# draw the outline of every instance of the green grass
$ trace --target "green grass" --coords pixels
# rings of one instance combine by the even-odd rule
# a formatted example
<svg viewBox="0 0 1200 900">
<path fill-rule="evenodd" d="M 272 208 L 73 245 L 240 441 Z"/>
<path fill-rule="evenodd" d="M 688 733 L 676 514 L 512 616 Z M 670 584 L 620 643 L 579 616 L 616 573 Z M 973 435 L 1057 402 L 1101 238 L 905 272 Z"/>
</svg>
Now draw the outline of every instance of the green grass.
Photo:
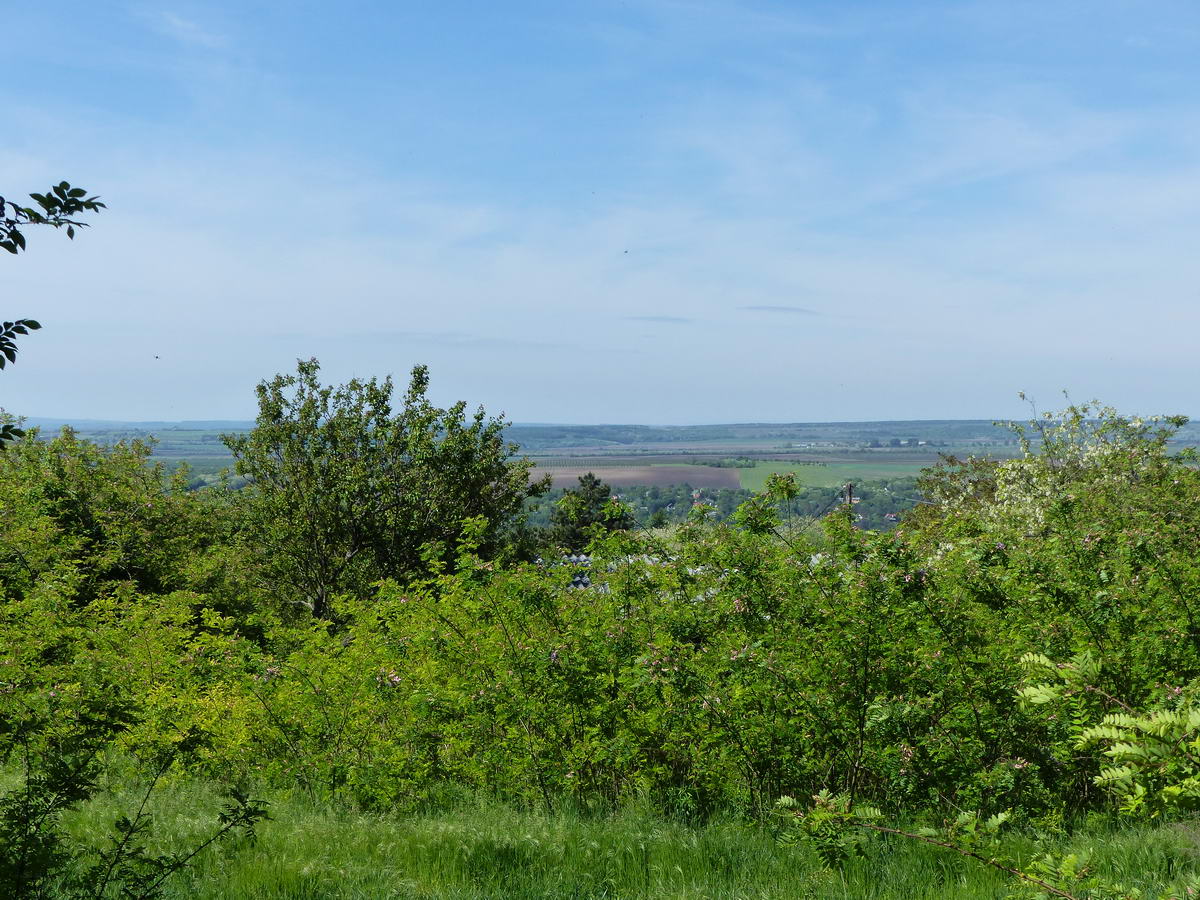
<svg viewBox="0 0 1200 900">
<path fill-rule="evenodd" d="M 930 463 L 898 462 L 838 462 L 816 465 L 807 465 L 781 461 L 759 461 L 755 467 L 737 470 L 743 488 L 754 491 L 762 491 L 770 474 L 795 473 L 798 484 L 820 487 L 835 487 L 847 482 L 888 479 L 915 476 Z"/>
<path fill-rule="evenodd" d="M 520 811 L 488 801 L 467 800 L 427 814 L 368 815 L 340 805 L 315 803 L 301 795 L 271 794 L 273 820 L 260 826 L 257 844 L 241 840 L 204 852 L 192 868 L 169 881 L 166 897 L 211 898 L 560 898 L 834 898 L 852 900 L 1000 900 L 1015 887 L 1010 877 L 939 849 L 896 838 L 873 839 L 864 855 L 837 873 L 824 868 L 810 847 L 779 845 L 767 828 L 731 821 L 689 827 L 635 809 L 604 817 Z M 1075 839 L 1070 849 L 1093 848 L 1098 871 L 1120 874 L 1143 890 L 1145 899 L 1168 896 L 1168 886 L 1180 891 L 1181 877 L 1200 872 L 1197 829 L 1171 827 L 1098 831 Z M 180 851 L 199 842 L 212 826 L 217 808 L 215 792 L 194 781 L 161 788 L 152 802 L 158 851 Z M 75 835 L 98 841 L 117 810 L 136 807 L 136 789 L 113 793 L 73 816 L 68 824 Z"/>
<path fill-rule="evenodd" d="M 192 476 L 205 475 L 215 475 L 226 469 L 232 470 L 235 462 L 230 455 L 212 457 L 191 457 L 184 459 L 162 456 L 156 456 L 153 461 L 163 463 L 167 472 L 173 472 L 181 463 L 186 462 Z"/>
</svg>

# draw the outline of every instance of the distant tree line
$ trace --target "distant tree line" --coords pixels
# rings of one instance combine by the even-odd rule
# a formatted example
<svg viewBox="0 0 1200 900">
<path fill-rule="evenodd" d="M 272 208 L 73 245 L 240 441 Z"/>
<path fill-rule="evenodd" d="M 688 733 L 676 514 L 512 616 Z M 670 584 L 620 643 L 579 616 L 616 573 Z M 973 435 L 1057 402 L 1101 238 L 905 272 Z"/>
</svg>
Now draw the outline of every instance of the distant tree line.
<svg viewBox="0 0 1200 900">
<path fill-rule="evenodd" d="M 755 495 L 747 489 L 697 488 L 687 483 L 671 485 L 604 487 L 605 491 L 618 499 L 629 511 L 632 522 L 641 527 L 652 528 L 680 524 L 701 508 L 708 517 L 724 522 L 730 521 L 739 506 Z M 921 502 L 915 476 L 891 479 L 866 481 L 854 485 L 854 523 L 857 528 L 885 531 L 895 527 L 903 514 Z M 837 506 L 844 494 L 844 487 L 802 486 L 793 499 L 777 504 L 781 519 L 786 523 L 813 522 Z M 557 505 L 570 490 L 558 488 L 531 500 L 526 507 L 527 523 L 533 529 L 550 529 Z"/>
</svg>

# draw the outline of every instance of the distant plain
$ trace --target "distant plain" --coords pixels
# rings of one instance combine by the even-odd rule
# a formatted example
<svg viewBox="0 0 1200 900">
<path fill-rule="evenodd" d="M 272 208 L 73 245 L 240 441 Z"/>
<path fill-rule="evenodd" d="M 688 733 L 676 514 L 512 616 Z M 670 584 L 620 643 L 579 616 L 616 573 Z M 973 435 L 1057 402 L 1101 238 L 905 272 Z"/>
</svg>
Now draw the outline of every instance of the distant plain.
<svg viewBox="0 0 1200 900">
<path fill-rule="evenodd" d="M 550 474 L 554 488 L 573 486 L 579 476 L 592 470 L 613 487 L 687 484 L 699 489 L 762 489 L 772 473 L 793 473 L 800 484 L 817 487 L 912 476 L 946 456 L 1008 457 L 1020 453 L 1018 440 L 1011 430 L 988 420 L 815 423 L 756 423 L 686 426 L 594 425 L 511 425 L 506 434 L 535 464 L 535 476 Z M 83 436 L 101 443 L 135 440 L 154 440 L 154 459 L 170 470 L 186 462 L 194 479 L 213 482 L 235 462 L 221 441 L 221 433 L 246 431 L 253 422 L 101 422 L 30 419 L 28 424 L 40 428 L 46 437 L 68 423 Z M 1194 425 L 1180 433 L 1181 443 L 1196 443 L 1200 432 Z"/>
</svg>

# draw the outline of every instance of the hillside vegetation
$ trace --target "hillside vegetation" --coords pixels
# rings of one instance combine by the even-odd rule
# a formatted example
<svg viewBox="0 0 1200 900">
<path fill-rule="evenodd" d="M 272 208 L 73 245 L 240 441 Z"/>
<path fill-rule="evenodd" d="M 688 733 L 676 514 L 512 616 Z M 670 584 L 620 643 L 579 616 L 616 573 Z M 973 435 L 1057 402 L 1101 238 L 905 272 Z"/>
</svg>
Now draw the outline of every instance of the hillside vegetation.
<svg viewBox="0 0 1200 900">
<path fill-rule="evenodd" d="M 185 473 L 166 488 L 140 442 L 97 446 L 68 433 L 46 442 L 31 435 L 0 453 L 0 745 L 7 765 L 0 814 L 0 883 L 13 896 L 151 896 L 171 889 L 225 896 L 325 896 L 329 869 L 381 851 L 397 866 L 351 896 L 497 896 L 501 871 L 517 872 L 513 896 L 936 896 L 1183 897 L 1200 882 L 1191 812 L 1200 796 L 1200 473 L 1166 444 L 1183 420 L 1136 420 L 1079 406 L 1017 431 L 1024 453 L 1011 461 L 951 460 L 922 476 L 924 502 L 888 533 L 853 528 L 852 510 L 833 508 L 815 533 L 781 515 L 800 488 L 779 474 L 726 522 L 701 513 L 668 530 L 594 528 L 586 579 L 519 527 L 528 474 L 491 419 L 428 406 L 419 372 L 401 410 L 390 408 L 390 382 L 323 389 L 305 368 L 261 387 L 259 427 L 229 443 L 252 481 L 246 489 L 187 490 Z M 248 833 L 279 848 L 301 820 L 310 823 L 279 871 L 255 868 Z M 196 812 L 189 825 L 169 824 L 182 795 Z"/>
</svg>

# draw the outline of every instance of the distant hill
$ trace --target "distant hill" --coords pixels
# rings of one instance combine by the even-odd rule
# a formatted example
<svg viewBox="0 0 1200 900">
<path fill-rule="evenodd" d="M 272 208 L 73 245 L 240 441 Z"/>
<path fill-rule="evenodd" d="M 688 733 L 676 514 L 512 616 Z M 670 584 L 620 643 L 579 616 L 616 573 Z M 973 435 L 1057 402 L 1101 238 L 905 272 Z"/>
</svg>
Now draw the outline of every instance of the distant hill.
<svg viewBox="0 0 1200 900">
<path fill-rule="evenodd" d="M 967 450 L 976 447 L 1014 446 L 1016 437 L 1005 427 L 983 420 L 909 420 L 854 422 L 784 423 L 741 423 L 672 426 L 613 424 L 581 425 L 514 423 L 507 430 L 507 436 L 527 453 L 660 453 L 669 448 L 718 452 L 816 450 L 850 447 Z M 29 417 L 25 423 L 50 433 L 67 424 L 94 440 L 103 442 L 147 436 L 157 437 L 159 455 L 226 456 L 220 433 L 248 431 L 255 423 L 245 420 L 128 421 Z M 1200 443 L 1200 423 L 1190 423 L 1178 432 L 1176 444 Z"/>
<path fill-rule="evenodd" d="M 225 431 L 243 431 L 251 429 L 254 425 L 254 421 L 244 420 L 193 420 L 171 421 L 133 421 L 90 419 L 70 419 L 54 417 L 40 417 L 33 416 L 24 418 L 27 426 L 54 429 L 69 426 L 81 431 L 104 430 L 143 431 L 173 430 L 200 431 L 216 430 Z"/>
<path fill-rule="evenodd" d="M 851 443 L 887 442 L 896 439 L 913 442 L 992 443 L 1011 438 L 1011 433 L 988 420 L 928 420 L 914 421 L 795 423 L 737 423 L 710 425 L 662 426 L 628 425 L 533 425 L 513 424 L 507 435 L 527 450 L 578 447 L 636 447 L 640 445 L 713 443 L 778 445 L 790 443 L 846 444 Z"/>
</svg>

